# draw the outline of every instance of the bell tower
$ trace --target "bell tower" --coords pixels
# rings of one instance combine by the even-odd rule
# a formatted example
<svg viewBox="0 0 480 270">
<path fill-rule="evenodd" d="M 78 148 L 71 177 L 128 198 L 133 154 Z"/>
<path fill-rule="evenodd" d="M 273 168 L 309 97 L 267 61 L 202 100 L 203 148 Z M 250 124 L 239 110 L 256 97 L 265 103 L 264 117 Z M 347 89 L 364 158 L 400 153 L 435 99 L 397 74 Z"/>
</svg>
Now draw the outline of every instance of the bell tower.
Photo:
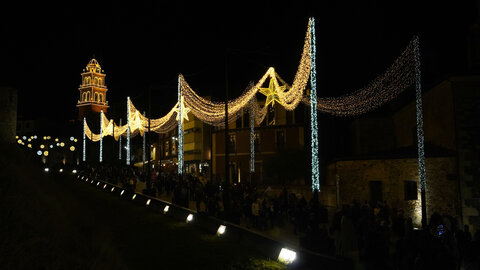
<svg viewBox="0 0 480 270">
<path fill-rule="evenodd" d="M 106 97 L 107 88 L 105 82 L 105 77 L 106 75 L 99 64 L 97 60 L 93 58 L 87 65 L 81 74 L 82 78 L 81 84 L 78 89 L 79 91 L 80 97 L 77 103 L 78 111 L 78 119 L 83 121 L 83 117 L 88 117 L 93 114 L 95 115 L 103 110 L 104 113 L 106 113 L 109 106 Z"/>
</svg>

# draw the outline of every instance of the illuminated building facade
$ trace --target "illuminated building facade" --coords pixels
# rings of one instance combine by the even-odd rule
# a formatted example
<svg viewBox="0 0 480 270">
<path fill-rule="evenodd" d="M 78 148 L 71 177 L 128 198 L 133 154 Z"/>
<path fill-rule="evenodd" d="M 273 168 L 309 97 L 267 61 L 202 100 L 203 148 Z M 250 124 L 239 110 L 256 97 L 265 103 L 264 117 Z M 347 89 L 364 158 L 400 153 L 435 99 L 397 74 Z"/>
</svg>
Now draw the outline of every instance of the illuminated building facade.
<svg viewBox="0 0 480 270">
<path fill-rule="evenodd" d="M 95 114 L 97 119 L 99 114 L 102 110 L 105 114 L 109 106 L 108 105 L 106 94 L 108 90 L 105 81 L 105 74 L 97 60 L 93 58 L 87 65 L 81 74 L 82 78 L 81 83 L 78 89 L 79 91 L 79 99 L 76 106 L 78 107 L 78 119 L 83 121 L 83 117 L 91 118 Z"/>
<path fill-rule="evenodd" d="M 297 163 L 307 164 L 308 160 L 302 151 L 306 151 L 304 141 L 305 107 L 301 105 L 294 110 L 290 111 L 286 110 L 279 102 L 269 105 L 267 114 L 264 121 L 254 127 L 254 137 L 253 142 L 255 151 L 254 158 L 254 164 L 255 172 L 251 177 L 250 172 L 250 117 L 248 109 L 240 112 L 241 116 L 234 123 L 230 123 L 229 128 L 229 180 L 232 184 L 244 181 L 251 181 L 257 184 L 280 184 L 294 183 L 305 184 L 305 180 L 307 176 L 303 174 L 304 170 L 294 176 L 288 176 L 288 171 L 293 171 Z M 222 128 L 217 128 L 213 133 L 212 138 L 213 162 L 213 173 L 215 179 L 223 181 L 225 176 L 225 130 Z M 289 159 L 291 153 L 295 154 L 301 152 L 301 158 L 295 160 Z M 280 166 L 272 166 L 276 159 L 282 162 L 288 163 L 288 167 L 278 164 Z"/>
</svg>

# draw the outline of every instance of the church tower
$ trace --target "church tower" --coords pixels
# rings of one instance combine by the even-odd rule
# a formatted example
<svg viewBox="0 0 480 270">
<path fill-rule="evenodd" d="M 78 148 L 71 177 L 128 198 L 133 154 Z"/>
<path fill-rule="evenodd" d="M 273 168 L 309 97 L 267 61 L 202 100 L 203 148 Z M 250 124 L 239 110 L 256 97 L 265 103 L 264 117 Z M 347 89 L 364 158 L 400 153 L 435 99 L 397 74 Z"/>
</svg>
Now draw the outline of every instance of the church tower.
<svg viewBox="0 0 480 270">
<path fill-rule="evenodd" d="M 109 106 L 106 97 L 107 88 L 105 82 L 105 73 L 101 68 L 97 60 L 93 58 L 87 65 L 81 74 L 82 80 L 78 90 L 79 90 L 80 97 L 77 103 L 78 111 L 78 119 L 83 121 L 83 117 L 91 118 L 88 116 L 96 115 L 102 111 L 106 113 Z"/>
</svg>

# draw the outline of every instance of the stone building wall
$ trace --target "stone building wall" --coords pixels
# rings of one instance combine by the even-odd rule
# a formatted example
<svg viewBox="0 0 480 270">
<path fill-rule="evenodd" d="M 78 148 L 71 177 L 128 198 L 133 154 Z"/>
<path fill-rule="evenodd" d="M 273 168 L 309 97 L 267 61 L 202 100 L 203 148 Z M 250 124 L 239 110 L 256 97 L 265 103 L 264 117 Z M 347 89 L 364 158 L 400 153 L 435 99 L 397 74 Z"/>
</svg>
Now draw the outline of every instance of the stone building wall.
<svg viewBox="0 0 480 270">
<path fill-rule="evenodd" d="M 337 175 L 339 180 L 339 201 L 340 205 L 349 204 L 356 200 L 362 203 L 365 201 L 370 201 L 370 181 L 381 181 L 382 189 L 382 197 L 392 209 L 403 209 L 406 216 L 410 216 L 416 226 L 421 226 L 421 212 L 420 195 L 418 179 L 418 166 L 416 158 L 409 158 L 405 159 L 363 160 L 356 160 L 338 161 L 328 165 L 327 181 L 329 188 L 327 188 L 329 197 L 336 197 L 336 190 L 335 186 Z M 456 177 L 452 177 L 456 171 L 456 160 L 452 157 L 438 157 L 436 158 L 426 158 L 426 164 L 427 186 L 426 192 L 427 202 L 427 215 L 429 216 L 434 212 L 452 215 L 458 219 L 460 216 L 459 212 L 460 206 L 458 194 L 458 185 Z M 417 200 L 405 200 L 405 190 L 404 181 L 416 181 L 417 185 Z M 331 198 L 327 200 L 332 204 L 336 199 Z"/>
</svg>

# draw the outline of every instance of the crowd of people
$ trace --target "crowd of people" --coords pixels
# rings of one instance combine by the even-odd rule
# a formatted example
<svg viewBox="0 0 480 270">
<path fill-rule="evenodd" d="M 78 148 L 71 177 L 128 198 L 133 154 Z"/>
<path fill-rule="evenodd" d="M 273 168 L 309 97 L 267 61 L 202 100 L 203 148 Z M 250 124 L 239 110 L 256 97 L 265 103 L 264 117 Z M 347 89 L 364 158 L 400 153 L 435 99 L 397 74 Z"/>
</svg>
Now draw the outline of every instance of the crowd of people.
<svg viewBox="0 0 480 270">
<path fill-rule="evenodd" d="M 378 202 L 371 206 L 368 202 L 361 203 L 354 201 L 349 205 L 344 205 L 341 210 L 329 214 L 326 207 L 320 205 L 317 192 L 308 201 L 304 196 L 289 192 L 285 186 L 280 193 L 270 192 L 269 188 L 258 190 L 255 186 L 248 183 L 229 183 L 207 180 L 189 174 L 179 178 L 176 174 L 152 170 L 150 176 L 143 170 L 134 167 L 103 165 L 98 167 L 85 169 L 84 173 L 96 178 L 120 185 L 128 190 L 138 192 L 157 197 L 167 196 L 175 204 L 186 207 L 195 207 L 198 213 L 212 216 L 247 227 L 262 231 L 278 228 L 298 236 L 300 245 L 305 248 L 320 253 L 349 258 L 366 269 L 479 269 L 480 237 L 478 231 L 473 238 L 468 227 L 458 228 L 459 221 L 452 217 L 433 213 L 426 228 L 420 229 L 414 228 L 411 218 L 405 216 L 401 209 L 391 209 L 386 202 Z"/>
</svg>

